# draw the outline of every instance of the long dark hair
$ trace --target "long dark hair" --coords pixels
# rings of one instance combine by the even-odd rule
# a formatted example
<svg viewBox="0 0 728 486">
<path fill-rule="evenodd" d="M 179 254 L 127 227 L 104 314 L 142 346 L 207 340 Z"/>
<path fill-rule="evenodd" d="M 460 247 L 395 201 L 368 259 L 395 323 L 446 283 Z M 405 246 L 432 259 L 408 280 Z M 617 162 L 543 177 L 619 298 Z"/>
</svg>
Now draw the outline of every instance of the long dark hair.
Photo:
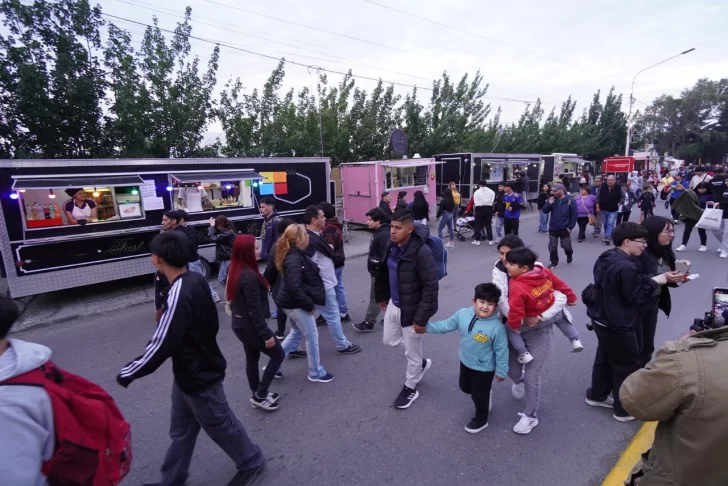
<svg viewBox="0 0 728 486">
<path fill-rule="evenodd" d="M 429 210 L 429 205 L 424 196 L 422 191 L 419 190 L 414 193 L 412 205 L 412 211 L 417 214 L 426 214 Z M 452 199 L 452 194 L 450 196 Z"/>
<path fill-rule="evenodd" d="M 667 264 L 671 269 L 675 269 L 675 255 L 672 248 L 672 243 L 665 246 L 659 245 L 659 235 L 667 228 L 674 228 L 674 223 L 670 220 L 661 216 L 650 216 L 643 221 L 642 226 L 646 228 L 648 232 L 647 242 L 648 246 L 647 251 L 649 251 L 658 258 L 662 258 L 665 264 Z"/>
</svg>

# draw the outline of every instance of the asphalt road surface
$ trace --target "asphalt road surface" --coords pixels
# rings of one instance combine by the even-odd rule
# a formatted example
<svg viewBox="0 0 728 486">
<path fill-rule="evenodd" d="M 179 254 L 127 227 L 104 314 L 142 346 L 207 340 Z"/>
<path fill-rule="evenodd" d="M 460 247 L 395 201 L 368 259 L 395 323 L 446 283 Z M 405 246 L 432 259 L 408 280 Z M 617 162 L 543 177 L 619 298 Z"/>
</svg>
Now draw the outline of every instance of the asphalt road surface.
<svg viewBox="0 0 728 486">
<path fill-rule="evenodd" d="M 473 436 L 462 429 L 474 413 L 472 401 L 458 389 L 458 337 L 454 334 L 425 336 L 424 352 L 435 364 L 418 388 L 420 396 L 408 410 L 397 410 L 391 405 L 403 385 L 405 368 L 404 351 L 383 346 L 380 327 L 373 333 L 360 335 L 347 323 L 344 328 L 348 338 L 363 347 L 362 354 L 338 357 L 327 329 L 320 328 L 321 362 L 337 379 L 328 385 L 306 381 L 306 360 L 288 360 L 283 364 L 284 379 L 274 381 L 271 390 L 281 394 L 281 409 L 272 413 L 251 409 L 242 347 L 230 330 L 229 319 L 220 309 L 221 327 L 219 342 L 228 361 L 228 374 L 224 384 L 230 405 L 267 456 L 268 468 L 255 484 L 344 485 L 442 485 L 446 484 L 543 485 L 599 485 L 641 423 L 616 423 L 608 410 L 589 408 L 584 402 L 596 345 L 595 335 L 585 329 L 585 309 L 581 304 L 571 309 L 586 349 L 580 354 L 571 354 L 568 340 L 555 329 L 553 351 L 545 368 L 538 427 L 527 437 L 511 432 L 521 408 L 510 392 L 510 382 L 494 383 L 494 401 L 489 428 Z M 155 328 L 152 305 L 142 305 L 80 321 L 26 331 L 17 337 L 51 346 L 57 364 L 97 382 L 111 392 L 132 426 L 134 442 L 134 467 L 124 485 L 155 481 L 168 444 L 169 400 L 172 378 L 169 362 L 152 375 L 137 381 L 125 390 L 116 385 L 115 376 L 123 365 L 141 353 Z M 700 273 L 699 279 L 673 291 L 673 315 L 668 319 L 661 314 L 656 340 L 658 344 L 685 334 L 693 319 L 709 309 L 711 288 L 726 285 L 727 261 L 718 259 L 716 240 L 709 234 L 709 253 L 698 253 L 697 233 L 682 257 L 693 261 L 692 273 Z M 491 271 L 497 255 L 495 246 L 472 247 L 467 241 L 450 250 L 448 276 L 440 282 L 438 318 L 444 318 L 469 304 L 475 284 L 491 280 Z M 201 432 L 192 464 L 188 485 L 224 485 L 236 472 L 231 460 Z M 591 280 L 592 264 L 606 246 L 589 235 L 584 243 L 575 243 L 575 263 L 561 266 L 556 272 L 579 293 Z M 369 279 L 364 258 L 347 261 L 345 280 L 353 319 L 362 319 L 369 294 Z M 547 237 L 536 232 L 538 220 L 523 221 L 522 238 L 547 262 Z"/>
</svg>

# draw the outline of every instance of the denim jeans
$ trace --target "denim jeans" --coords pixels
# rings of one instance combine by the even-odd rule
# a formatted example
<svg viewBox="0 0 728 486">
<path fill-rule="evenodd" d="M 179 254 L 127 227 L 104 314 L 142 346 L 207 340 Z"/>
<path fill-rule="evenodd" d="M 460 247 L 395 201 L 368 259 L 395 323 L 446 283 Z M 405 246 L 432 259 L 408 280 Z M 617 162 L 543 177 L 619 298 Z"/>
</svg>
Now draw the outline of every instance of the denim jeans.
<svg viewBox="0 0 728 486">
<path fill-rule="evenodd" d="M 219 263 L 219 269 L 217 281 L 224 287 L 226 286 L 226 281 L 230 264 L 230 260 L 226 260 Z"/>
<path fill-rule="evenodd" d="M 451 243 L 454 239 L 453 220 L 453 212 L 449 211 L 443 211 L 438 227 L 438 237 L 443 240 L 443 230 L 445 226 L 447 226 Z"/>
<path fill-rule="evenodd" d="M 351 344 L 344 335 L 341 322 L 341 318 L 335 288 L 330 288 L 325 290 L 326 294 L 326 302 L 324 306 L 316 305 L 317 309 L 326 322 L 331 335 L 335 342 L 337 350 L 341 351 L 349 347 Z"/>
<path fill-rule="evenodd" d="M 337 280 L 337 285 L 334 287 L 340 314 L 344 315 L 348 314 L 349 309 L 348 308 L 346 292 L 344 287 L 344 283 L 343 276 L 344 266 L 335 269 L 335 273 Z"/>
<path fill-rule="evenodd" d="M 539 214 L 539 231 L 543 232 L 547 232 L 548 230 L 548 226 L 549 218 L 550 214 L 542 212 L 544 211 L 540 209 Z"/>
<path fill-rule="evenodd" d="M 279 309 L 287 315 L 291 330 L 283 341 L 282 346 L 286 355 L 298 348 L 303 338 L 306 340 L 306 345 L 308 364 L 308 376 L 312 378 L 319 378 L 326 375 L 326 371 L 320 363 L 318 332 L 314 317 L 310 314 L 302 309 Z"/>
<path fill-rule="evenodd" d="M 495 223 L 496 238 L 500 239 L 503 237 L 504 223 L 504 218 L 502 217 L 496 217 L 495 220 L 496 225 Z"/>
<path fill-rule="evenodd" d="M 604 235 L 607 239 L 611 238 L 612 231 L 615 225 L 617 218 L 617 211 L 612 212 L 602 211 L 604 224 Z"/>
<path fill-rule="evenodd" d="M 188 267 L 190 271 L 201 274 L 204 274 L 202 267 L 201 260 L 196 260 L 198 261 L 188 263 Z M 210 284 L 210 290 L 213 300 L 217 302 L 220 300 L 220 297 L 212 287 Z"/>
<path fill-rule="evenodd" d="M 231 410 L 225 395 L 222 383 L 219 383 L 197 395 L 186 395 L 174 383 L 172 387 L 171 406 L 170 437 L 172 441 L 168 449 L 161 469 L 162 477 L 161 485 L 168 486 L 182 484 L 186 481 L 198 434 L 202 428 L 212 440 L 233 460 L 238 471 L 244 473 L 260 467 L 266 462 L 259 447 L 251 440 L 242 424 Z"/>
</svg>

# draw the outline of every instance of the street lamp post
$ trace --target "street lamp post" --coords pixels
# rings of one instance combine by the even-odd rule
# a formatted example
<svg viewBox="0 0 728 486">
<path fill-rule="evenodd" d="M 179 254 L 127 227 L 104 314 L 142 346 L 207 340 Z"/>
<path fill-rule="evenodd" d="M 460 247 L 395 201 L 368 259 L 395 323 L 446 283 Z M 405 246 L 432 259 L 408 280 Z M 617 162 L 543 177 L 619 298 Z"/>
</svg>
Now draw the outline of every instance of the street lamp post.
<svg viewBox="0 0 728 486">
<path fill-rule="evenodd" d="M 634 100 L 633 94 L 636 77 L 643 72 L 673 59 L 689 53 L 695 50 L 695 48 L 691 48 L 676 55 L 652 65 L 639 71 L 634 75 L 631 88 L 629 103 L 629 112 L 627 120 L 628 124 L 628 128 L 625 152 L 625 156 L 629 156 L 629 152 L 630 148 L 633 126 L 631 118 Z"/>
</svg>

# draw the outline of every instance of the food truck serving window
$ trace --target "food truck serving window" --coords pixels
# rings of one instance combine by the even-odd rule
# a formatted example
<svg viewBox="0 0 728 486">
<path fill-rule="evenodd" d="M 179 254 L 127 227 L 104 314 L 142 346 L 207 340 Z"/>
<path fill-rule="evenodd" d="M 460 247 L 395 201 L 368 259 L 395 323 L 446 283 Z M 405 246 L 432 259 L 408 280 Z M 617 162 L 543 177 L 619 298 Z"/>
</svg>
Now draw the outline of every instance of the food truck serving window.
<svg viewBox="0 0 728 486">
<path fill-rule="evenodd" d="M 205 211 L 247 208 L 253 207 L 253 190 L 258 184 L 258 180 L 264 179 L 261 175 L 251 171 L 222 171 L 214 172 L 178 173 L 171 175 L 174 190 L 173 195 L 175 209 L 183 209 L 189 213 L 196 213 Z"/>
<path fill-rule="evenodd" d="M 97 223 L 104 223 L 139 218 L 143 218 L 143 211 L 139 188 L 145 182 L 138 176 L 75 176 L 77 177 L 28 178 L 17 178 L 12 187 L 18 194 L 25 219 L 26 229 L 30 230 Z"/>
<path fill-rule="evenodd" d="M 427 185 L 428 175 L 428 164 L 424 165 L 399 167 L 394 165 L 388 166 L 384 166 L 385 189 L 389 190 L 399 188 L 425 186 Z"/>
</svg>

